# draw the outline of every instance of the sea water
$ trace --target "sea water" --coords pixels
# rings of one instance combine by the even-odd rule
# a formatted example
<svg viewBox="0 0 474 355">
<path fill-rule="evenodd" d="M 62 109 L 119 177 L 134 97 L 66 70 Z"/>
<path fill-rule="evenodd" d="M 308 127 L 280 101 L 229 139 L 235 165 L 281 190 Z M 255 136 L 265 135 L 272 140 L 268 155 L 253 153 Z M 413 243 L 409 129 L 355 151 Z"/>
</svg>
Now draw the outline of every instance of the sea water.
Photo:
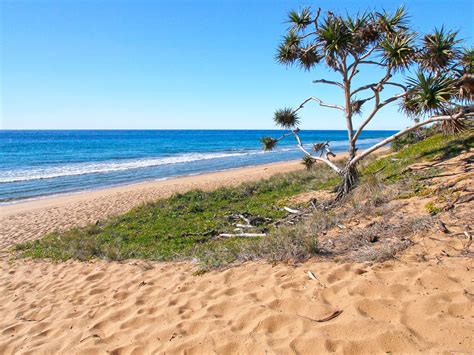
<svg viewBox="0 0 474 355">
<path fill-rule="evenodd" d="M 0 204 L 13 203 L 21 200 L 39 198 L 50 195 L 75 192 L 201 173 L 301 158 L 302 154 L 291 137 L 281 140 L 273 152 L 263 152 L 259 139 L 264 136 L 279 137 L 283 131 L 269 130 L 131 130 L 18 131 L 0 130 Z M 330 141 L 331 148 L 335 153 L 347 150 L 347 131 L 330 131 L 304 130 L 300 134 L 304 142 L 309 147 L 316 142 Z M 361 134 L 358 148 L 362 150 L 394 133 L 394 131 L 366 131 Z"/>
</svg>

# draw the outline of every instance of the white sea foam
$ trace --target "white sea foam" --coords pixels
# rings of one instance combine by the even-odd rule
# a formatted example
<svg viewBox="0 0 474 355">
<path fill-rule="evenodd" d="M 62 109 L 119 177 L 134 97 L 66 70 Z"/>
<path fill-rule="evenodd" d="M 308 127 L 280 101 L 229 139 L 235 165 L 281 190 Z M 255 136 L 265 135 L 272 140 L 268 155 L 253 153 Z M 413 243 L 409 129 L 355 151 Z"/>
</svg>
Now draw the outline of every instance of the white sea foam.
<svg viewBox="0 0 474 355">
<path fill-rule="evenodd" d="M 108 162 L 86 163 L 73 164 L 61 166 L 32 169 L 24 169 L 4 172 L 0 172 L 0 183 L 14 182 L 45 179 L 70 176 L 99 173 L 106 173 L 164 165 L 193 162 L 194 161 L 206 160 L 224 158 L 242 156 L 261 153 L 259 152 L 238 152 L 234 153 L 200 153 L 186 154 L 170 157 L 130 160 L 118 162 Z"/>
<path fill-rule="evenodd" d="M 95 162 L 68 164 L 68 165 L 39 168 L 26 169 L 22 169 L 0 172 L 0 183 L 7 183 L 47 179 L 62 177 L 101 173 L 106 173 L 151 167 L 156 166 L 193 162 L 195 161 L 235 157 L 252 155 L 265 153 L 262 151 L 242 151 L 240 152 L 202 153 L 185 154 L 169 157 L 141 159 L 113 162 Z M 332 148 L 337 152 L 345 149 L 348 145 L 348 141 L 335 141 L 330 143 Z M 365 145 L 378 142 L 381 138 L 359 140 L 359 144 Z M 294 146 L 284 146 L 277 149 L 280 153 L 297 150 Z M 305 144 L 309 150 L 312 144 Z"/>
</svg>

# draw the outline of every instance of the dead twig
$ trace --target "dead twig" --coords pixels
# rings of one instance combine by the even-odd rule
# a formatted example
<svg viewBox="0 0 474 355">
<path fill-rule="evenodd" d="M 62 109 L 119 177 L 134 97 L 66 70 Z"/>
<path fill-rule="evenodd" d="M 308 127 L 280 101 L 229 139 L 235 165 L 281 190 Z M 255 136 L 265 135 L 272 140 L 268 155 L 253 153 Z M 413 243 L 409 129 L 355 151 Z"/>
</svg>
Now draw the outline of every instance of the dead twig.
<svg viewBox="0 0 474 355">
<path fill-rule="evenodd" d="M 266 234 L 264 233 L 240 233 L 234 234 L 226 233 L 222 233 L 218 235 L 218 237 L 223 238 L 243 237 L 245 238 L 250 237 L 250 238 L 255 237 L 266 237 Z"/>
<path fill-rule="evenodd" d="M 444 223 L 440 220 L 438 220 L 438 226 L 441 232 L 442 232 L 446 234 L 450 233 L 450 232 Z"/>
<path fill-rule="evenodd" d="M 284 210 L 290 213 L 295 214 L 300 214 L 301 212 L 300 210 L 292 209 L 288 207 L 284 206 L 286 207 L 283 207 Z"/>
<path fill-rule="evenodd" d="M 298 315 L 299 317 L 315 322 L 326 322 L 331 320 L 339 316 L 339 315 L 343 313 L 343 310 L 337 310 L 327 317 L 320 319 L 314 319 L 304 316 Z"/>
</svg>

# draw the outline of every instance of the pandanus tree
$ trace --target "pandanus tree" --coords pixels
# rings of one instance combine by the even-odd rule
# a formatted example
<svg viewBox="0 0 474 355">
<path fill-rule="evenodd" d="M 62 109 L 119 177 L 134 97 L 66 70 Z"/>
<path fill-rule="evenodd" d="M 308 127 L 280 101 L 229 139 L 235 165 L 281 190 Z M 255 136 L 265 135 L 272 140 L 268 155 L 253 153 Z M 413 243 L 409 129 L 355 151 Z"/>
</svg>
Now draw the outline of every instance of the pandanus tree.
<svg viewBox="0 0 474 355">
<path fill-rule="evenodd" d="M 340 91 L 342 104 L 328 103 L 318 96 L 309 96 L 297 108 L 285 107 L 274 112 L 274 122 L 288 132 L 277 138 L 265 137 L 261 139 L 265 150 L 272 150 L 284 137 L 293 136 L 304 154 L 303 161 L 308 168 L 320 160 L 341 176 L 342 181 L 338 189 L 338 199 L 347 194 L 358 182 L 359 176 L 357 165 L 365 157 L 398 138 L 423 126 L 439 121 L 445 129 L 456 131 L 466 128 L 474 113 L 472 104 L 473 80 L 473 49 L 461 48 L 457 32 L 441 28 L 422 36 L 410 29 L 406 10 L 402 6 L 393 13 L 371 11 L 354 17 L 337 15 L 331 12 L 321 14 L 320 8 L 313 12 L 311 8 L 288 12 L 289 28 L 277 50 L 276 61 L 285 65 L 298 65 L 302 70 L 310 71 L 320 66 L 335 74 L 336 80 L 321 78 L 314 79 L 313 84 L 328 85 Z M 311 101 L 322 107 L 339 111 L 348 133 L 348 157 L 344 164 L 338 165 L 331 160 L 328 154 L 320 154 L 304 145 L 300 136 L 300 121 L 299 113 Z M 377 118 L 384 106 L 399 103 L 400 111 L 413 119 L 413 124 L 362 152 L 358 151 L 358 141 L 367 125 Z M 376 68 L 372 73 L 378 73 L 376 79 L 363 73 L 365 68 Z M 365 115 L 356 128 L 354 119 L 365 111 Z M 363 80 L 368 77 L 372 78 L 368 83 Z"/>
</svg>

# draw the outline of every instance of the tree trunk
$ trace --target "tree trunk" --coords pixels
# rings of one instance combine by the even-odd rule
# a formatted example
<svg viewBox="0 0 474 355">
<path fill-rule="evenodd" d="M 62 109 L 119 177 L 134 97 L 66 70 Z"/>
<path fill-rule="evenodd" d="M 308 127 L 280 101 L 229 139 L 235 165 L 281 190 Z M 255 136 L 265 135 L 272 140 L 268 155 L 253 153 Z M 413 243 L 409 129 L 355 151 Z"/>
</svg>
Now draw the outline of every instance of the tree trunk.
<svg viewBox="0 0 474 355">
<path fill-rule="evenodd" d="M 337 188 L 337 192 L 336 201 L 340 200 L 346 196 L 357 184 L 359 180 L 359 172 L 355 165 L 351 164 L 347 164 L 341 172 L 342 182 Z"/>
</svg>

